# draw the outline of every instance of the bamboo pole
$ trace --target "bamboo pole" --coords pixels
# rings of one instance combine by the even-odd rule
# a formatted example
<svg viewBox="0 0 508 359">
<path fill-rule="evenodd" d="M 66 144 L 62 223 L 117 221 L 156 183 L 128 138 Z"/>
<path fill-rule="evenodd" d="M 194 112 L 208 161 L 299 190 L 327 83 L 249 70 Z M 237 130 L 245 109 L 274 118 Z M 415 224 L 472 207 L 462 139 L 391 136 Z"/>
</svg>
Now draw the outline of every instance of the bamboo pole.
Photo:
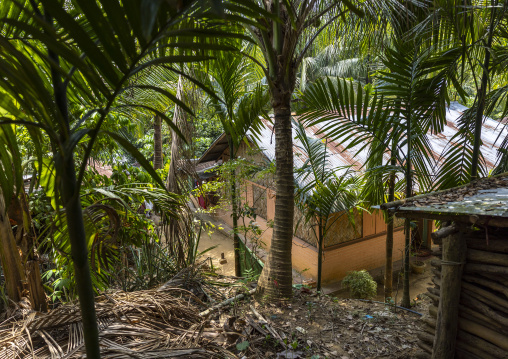
<svg viewBox="0 0 508 359">
<path fill-rule="evenodd" d="M 463 291 L 468 294 L 474 297 L 485 303 L 491 307 L 499 310 L 503 312 L 508 313 L 508 301 L 505 300 L 486 290 L 480 288 L 474 285 L 467 282 L 462 282 Z"/>
<path fill-rule="evenodd" d="M 506 351 L 508 351 L 508 337 L 504 335 L 482 325 L 469 320 L 462 317 L 459 322 L 459 328 L 464 331 L 477 336 L 485 340 Z"/>
<path fill-rule="evenodd" d="M 508 298 L 508 287 L 505 286 L 496 282 L 485 278 L 481 278 L 476 276 L 470 275 L 464 275 L 463 278 L 466 281 L 472 283 L 476 283 L 482 285 L 482 286 L 501 293 L 507 298 Z"/>
<path fill-rule="evenodd" d="M 467 244 L 470 249 L 482 250 L 490 252 L 508 253 L 508 241 L 505 239 L 503 239 L 504 236 L 499 237 L 494 234 L 489 233 L 489 237 L 488 241 L 486 240 L 479 239 L 478 236 L 470 237 L 466 237 Z"/>
<path fill-rule="evenodd" d="M 469 351 L 474 354 L 481 357 L 481 358 L 485 358 L 487 356 L 481 356 L 487 353 L 491 357 L 498 359 L 508 359 L 508 352 L 494 345 L 489 342 L 478 337 L 461 330 L 460 329 L 457 336 L 458 338 L 458 346 L 463 346 L 463 343 L 469 343 Z"/>
<path fill-rule="evenodd" d="M 472 263 L 468 263 L 465 267 L 464 269 L 465 273 L 469 273 L 474 274 L 478 273 L 481 274 L 499 274 L 504 276 L 508 275 L 508 267 L 493 265 L 482 264 Z"/>
<path fill-rule="evenodd" d="M 461 293 L 461 302 L 459 308 L 459 315 L 471 320 L 475 321 L 481 324 L 482 323 L 486 324 L 490 327 L 502 332 L 502 331 L 507 332 L 508 330 L 508 326 L 502 324 L 502 322 L 497 318 L 497 314 L 490 308 L 481 302 L 470 296 L 465 293 Z"/>
<path fill-rule="evenodd" d="M 480 250 L 474 249 L 469 249 L 467 255 L 468 262 L 470 261 L 488 264 L 499 265 L 503 266 L 508 267 L 508 254 L 495 253 L 491 251 Z"/>
</svg>

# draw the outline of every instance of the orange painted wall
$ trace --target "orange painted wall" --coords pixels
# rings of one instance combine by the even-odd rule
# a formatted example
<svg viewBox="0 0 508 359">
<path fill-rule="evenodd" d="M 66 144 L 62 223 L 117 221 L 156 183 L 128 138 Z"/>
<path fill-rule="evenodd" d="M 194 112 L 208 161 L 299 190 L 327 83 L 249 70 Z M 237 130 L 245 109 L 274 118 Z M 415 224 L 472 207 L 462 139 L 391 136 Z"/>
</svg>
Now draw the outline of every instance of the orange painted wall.
<svg viewBox="0 0 508 359">
<path fill-rule="evenodd" d="M 371 270 L 385 265 L 386 227 L 381 211 L 375 211 L 371 214 L 363 211 L 362 238 L 370 237 L 366 239 L 356 239 L 347 244 L 338 245 L 325 249 L 324 254 L 322 278 L 324 283 L 339 282 L 349 271 L 366 269 Z M 296 237 L 293 236 L 292 257 L 293 268 L 299 271 L 305 270 L 305 277 L 317 278 L 317 265 L 318 257 L 316 248 Z M 268 226 L 266 222 L 274 219 L 275 209 L 275 191 L 264 186 L 259 186 L 267 189 L 267 220 L 257 217 L 256 221 L 263 232 L 261 239 L 265 246 L 266 254 L 269 250 L 274 230 Z M 397 261 L 402 258 L 404 243 L 404 232 L 399 228 L 394 233 L 393 261 Z M 253 206 L 253 187 L 255 183 L 247 181 L 245 185 L 245 196 L 248 204 Z M 232 219 L 229 212 L 223 212 L 215 214 L 220 219 L 232 227 Z M 223 160 L 227 161 L 229 156 L 226 150 L 223 155 Z M 261 257 L 261 261 L 266 261 L 266 257 Z"/>
<path fill-rule="evenodd" d="M 386 238 L 386 234 L 382 234 L 377 236 L 351 244 L 342 246 L 338 248 L 324 251 L 323 271 L 322 273 L 323 283 L 328 283 L 340 281 L 346 275 L 348 271 L 365 269 L 371 270 L 385 265 Z M 402 230 L 397 230 L 394 234 L 393 261 L 396 261 L 402 258 L 404 246 L 404 235 Z"/>
</svg>

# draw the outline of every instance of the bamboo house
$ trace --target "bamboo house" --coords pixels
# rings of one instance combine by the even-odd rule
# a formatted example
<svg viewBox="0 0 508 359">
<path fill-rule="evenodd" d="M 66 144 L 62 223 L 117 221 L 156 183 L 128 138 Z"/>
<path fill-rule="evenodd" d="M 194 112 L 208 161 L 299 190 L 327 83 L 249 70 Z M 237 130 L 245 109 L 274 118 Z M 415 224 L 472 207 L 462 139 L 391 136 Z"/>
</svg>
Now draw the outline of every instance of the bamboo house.
<svg viewBox="0 0 508 359">
<path fill-rule="evenodd" d="M 431 234 L 435 244 L 439 244 L 438 258 L 431 260 L 434 286 L 428 288 L 428 296 L 432 302 L 427 313 L 423 317 L 422 331 L 418 334 L 420 351 L 417 358 L 449 359 L 454 358 L 508 358 L 508 173 L 494 177 L 482 179 L 464 186 L 385 204 L 382 208 L 396 212 L 396 217 L 437 220 L 441 222 L 441 229 Z"/>
</svg>

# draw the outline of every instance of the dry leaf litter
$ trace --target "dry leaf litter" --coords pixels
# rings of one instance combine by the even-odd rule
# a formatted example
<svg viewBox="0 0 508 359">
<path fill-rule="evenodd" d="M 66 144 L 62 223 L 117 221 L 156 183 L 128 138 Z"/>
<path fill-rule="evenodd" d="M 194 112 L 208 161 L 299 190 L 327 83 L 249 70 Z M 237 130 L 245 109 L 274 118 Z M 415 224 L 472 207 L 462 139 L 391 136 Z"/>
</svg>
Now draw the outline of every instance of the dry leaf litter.
<svg viewBox="0 0 508 359">
<path fill-rule="evenodd" d="M 119 291 L 102 294 L 96 298 L 96 303 L 102 358 L 111 359 L 144 358 L 332 358 L 348 359 L 387 358 L 411 358 L 415 351 L 419 324 L 417 315 L 375 303 L 321 296 L 306 288 L 295 290 L 294 300 L 289 304 L 261 306 L 245 293 L 243 299 L 227 302 L 223 300 L 247 292 L 248 288 L 235 278 L 206 274 L 202 267 L 185 270 L 159 289 L 128 293 Z M 0 325 L 0 359 L 23 358 L 85 358 L 85 352 L 79 306 L 75 302 L 62 305 L 46 314 L 24 309 L 20 303 Z"/>
</svg>

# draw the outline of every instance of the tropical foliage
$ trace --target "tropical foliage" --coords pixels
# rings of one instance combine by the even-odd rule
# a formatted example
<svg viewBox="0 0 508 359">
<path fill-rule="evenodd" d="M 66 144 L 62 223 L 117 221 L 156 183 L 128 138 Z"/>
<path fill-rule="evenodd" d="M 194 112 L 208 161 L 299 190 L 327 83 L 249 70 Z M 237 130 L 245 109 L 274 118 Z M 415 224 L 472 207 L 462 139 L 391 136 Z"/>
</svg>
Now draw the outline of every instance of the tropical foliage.
<svg viewBox="0 0 508 359">
<path fill-rule="evenodd" d="M 195 177 L 194 164 L 218 136 L 226 136 L 229 160 L 217 170 L 221 180 L 207 184 L 209 190 L 221 190 L 232 206 L 235 248 L 239 254 L 239 233 L 249 227 L 256 233 L 255 210 L 241 201 L 242 182 L 257 173 L 270 173 L 276 195 L 272 245 L 256 290 L 257 298 L 271 301 L 290 300 L 293 292 L 291 256 L 295 205 L 304 215 L 303 221 L 316 230 L 318 257 L 318 289 L 321 289 L 322 246 L 337 212 L 351 216 L 355 211 L 431 190 L 450 188 L 487 175 L 508 171 L 508 137 L 498 139 L 497 163 L 486 163 L 481 140 L 484 117 L 491 116 L 501 124 L 508 113 L 508 89 L 506 71 L 508 48 L 508 2 L 500 0 L 371 1 L 229 0 L 225 1 L 75 0 L 4 0 L 0 7 L 0 257 L 5 283 L 0 292 L 16 303 L 25 295 L 33 308 L 43 311 L 79 297 L 88 358 L 100 358 L 94 301 L 96 294 L 111 288 L 137 290 L 155 287 L 196 261 L 203 222 L 195 222 L 191 204 Z M 237 156 L 240 146 L 262 143 L 261 130 L 270 120 L 275 144 L 273 162 L 261 167 Z M 456 133 L 438 154 L 428 138 L 443 131 L 451 100 L 469 107 L 458 120 Z M 368 154 L 363 167 L 332 168 L 329 159 L 330 142 L 342 144 L 340 148 Z M 405 282 L 403 306 L 409 306 L 408 280 L 410 225 L 406 221 Z M 292 145 L 299 143 L 307 161 L 296 169 Z M 309 139 L 305 130 L 317 127 L 323 141 Z M 391 274 L 392 242 L 387 241 L 387 275 Z M 386 215 L 389 231 L 393 231 L 393 219 Z M 248 226 L 237 222 L 252 216 Z"/>
</svg>

